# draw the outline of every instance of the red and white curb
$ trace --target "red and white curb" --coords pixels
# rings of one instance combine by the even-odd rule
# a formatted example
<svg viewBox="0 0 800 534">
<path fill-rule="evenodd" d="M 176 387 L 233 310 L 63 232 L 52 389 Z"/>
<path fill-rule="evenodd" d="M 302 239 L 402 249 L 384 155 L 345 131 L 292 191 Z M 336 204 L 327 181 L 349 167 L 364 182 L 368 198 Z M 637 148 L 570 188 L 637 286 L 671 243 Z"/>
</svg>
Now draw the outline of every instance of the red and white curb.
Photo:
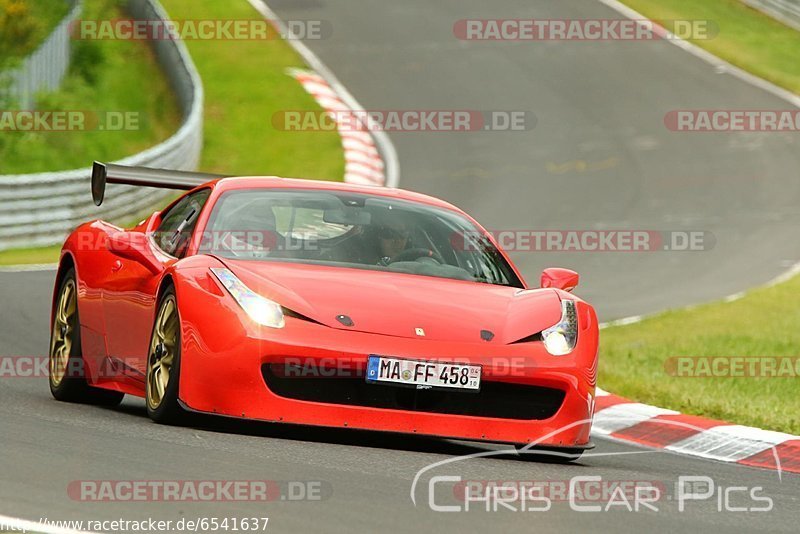
<svg viewBox="0 0 800 534">
<path fill-rule="evenodd" d="M 395 147 L 385 131 L 359 132 L 345 132 L 340 128 L 345 150 L 346 166 L 345 181 L 353 183 L 383 185 L 389 187 L 398 187 L 400 176 L 399 163 Z M 345 105 L 344 109 L 359 112 L 364 112 L 363 108 L 355 98 L 320 59 L 300 38 L 293 36 L 285 40 L 303 59 L 310 68 L 309 82 L 315 82 L 314 89 L 321 89 L 326 100 L 319 103 L 323 108 L 330 111 L 335 110 L 327 104 L 339 105 L 337 101 Z M 283 35 L 292 35 L 291 30 L 263 0 L 247 0 L 253 7 Z M 377 149 L 379 164 L 375 158 L 370 146 Z M 376 172 L 375 166 L 380 166 L 380 173 Z"/>
<path fill-rule="evenodd" d="M 635 402 L 606 392 L 598 388 L 592 432 L 594 436 L 666 450 L 685 455 L 789 472 L 800 473 L 800 436 L 726 423 Z M 345 182 L 396 187 L 399 179 L 399 168 L 394 147 L 383 132 L 351 132 L 340 129 L 346 160 Z M 297 69 L 291 72 L 326 111 L 364 111 L 325 65 L 299 39 L 289 39 L 289 43 L 317 73 Z M 800 106 L 799 97 L 743 71 L 680 39 L 674 38 L 671 42 L 715 66 L 783 98 Z M 282 21 L 260 0 L 248 0 L 264 17 L 276 24 L 281 31 L 288 31 Z M 598 0 L 629 18 L 645 18 L 615 0 Z M 800 263 L 775 280 L 770 285 L 784 281 L 800 272 Z M 643 317 L 631 317 L 610 324 L 628 324 L 640 321 Z M 31 528 L 37 524 L 18 520 L 12 520 Z M 66 530 L 35 530 L 31 532 L 71 532 Z M 5 269 L 35 270 L 26 265 Z M 11 519 L 0 516 L 0 522 Z M 50 269 L 49 265 L 40 268 Z"/>
<path fill-rule="evenodd" d="M 638 403 L 606 392 L 598 388 L 592 434 L 596 436 L 674 452 L 685 455 L 783 471 L 800 473 L 800 437 L 712 420 Z M 293 73 L 324 109 L 329 111 L 362 110 L 355 100 L 313 53 L 297 39 L 289 41 L 315 71 L 323 76 L 303 71 Z M 362 150 L 372 142 L 372 137 L 366 132 L 358 136 L 340 129 L 346 153 L 347 169 L 359 170 L 344 179 L 356 183 L 368 183 L 379 175 L 367 172 L 381 167 L 372 160 L 381 157 L 377 150 Z M 739 69 L 680 39 L 669 41 L 713 65 L 798 105 L 799 97 Z M 387 144 L 382 152 L 389 155 L 390 176 L 387 185 L 396 187 L 399 174 L 394 148 L 382 132 L 378 132 L 379 140 Z M 644 19 L 644 17 L 615 0 L 598 0 L 628 17 Z M 274 13 L 259 0 L 248 0 L 267 17 L 281 23 Z M 799 265 L 772 282 L 777 283 L 797 273 Z M 625 324 L 639 322 L 643 317 L 631 317 L 612 324 Z M 348 149 L 360 151 L 347 156 Z M 362 168 L 364 157 L 369 164 Z M 326 80 L 333 80 L 333 88 Z"/>
<path fill-rule="evenodd" d="M 332 117 L 336 120 L 344 151 L 345 161 L 345 170 L 344 181 L 350 183 L 382 186 L 386 184 L 386 177 L 384 171 L 384 163 L 371 134 L 366 131 L 360 131 L 342 127 L 342 123 L 339 119 L 343 112 L 349 112 L 353 111 L 337 94 L 324 78 L 313 72 L 293 68 L 290 72 L 315 99 L 326 112 L 331 112 Z"/>
<path fill-rule="evenodd" d="M 604 391 L 598 387 L 592 435 L 665 450 L 681 454 L 743 465 L 796 473 L 800 473 L 800 436 L 732 424 L 638 403 Z"/>
<path fill-rule="evenodd" d="M 592 434 L 612 439 L 666 450 L 691 456 L 789 472 L 800 473 L 800 437 L 698 417 L 635 402 L 598 389 Z M 709 64 L 718 73 L 726 73 L 781 98 L 791 104 L 800 107 L 800 97 L 774 84 L 736 67 L 693 44 L 670 34 L 669 42 Z M 597 0 L 631 20 L 644 20 L 648 18 L 617 0 Z M 799 263 L 771 282 L 767 286 L 778 284 L 800 273 Z M 610 324 L 618 325 L 636 323 L 644 317 L 630 317 Z M 731 301 L 741 297 L 744 293 L 737 293 L 724 300 Z"/>
<path fill-rule="evenodd" d="M 695 416 L 683 415 L 678 412 L 635 402 L 606 392 L 598 388 L 592 433 L 596 436 L 662 449 L 685 455 L 757 467 L 800 473 L 800 437 L 778 432 L 731 424 Z M 363 158 L 368 157 L 380 161 L 380 156 L 373 144 L 368 155 L 363 152 L 371 138 L 367 132 L 347 132 L 340 130 L 346 155 L 347 167 L 345 181 L 364 183 L 369 178 L 382 177 L 383 166 L 375 164 L 363 165 Z M 336 95 L 320 76 L 303 71 L 294 71 L 294 75 L 315 98 L 323 108 L 329 111 L 345 111 L 349 109 Z M 636 323 L 642 317 L 632 317 L 617 323 Z M 359 159 L 351 166 L 354 151 Z M 382 185 L 381 181 L 375 181 L 373 185 Z M 361 135 L 353 138 L 354 133 Z"/>
</svg>

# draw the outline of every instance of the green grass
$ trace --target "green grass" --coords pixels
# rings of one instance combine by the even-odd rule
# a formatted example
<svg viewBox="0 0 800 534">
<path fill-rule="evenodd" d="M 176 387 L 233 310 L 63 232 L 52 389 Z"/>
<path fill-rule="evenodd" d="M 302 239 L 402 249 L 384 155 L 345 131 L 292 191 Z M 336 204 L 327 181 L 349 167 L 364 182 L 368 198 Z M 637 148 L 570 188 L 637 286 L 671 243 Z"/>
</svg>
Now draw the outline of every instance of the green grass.
<svg viewBox="0 0 800 534">
<path fill-rule="evenodd" d="M 668 358 L 683 356 L 718 357 L 739 356 L 800 356 L 800 309 L 792 296 L 800 295 L 800 276 L 773 288 L 754 290 L 741 299 L 730 303 L 714 303 L 687 310 L 670 311 L 631 325 L 607 328 L 601 335 L 599 382 L 603 388 L 625 397 L 687 413 L 800 435 L 800 397 L 798 393 L 798 378 L 693 378 L 670 376 L 665 368 Z M 800 93 L 800 33 L 735 0 L 623 0 L 630 6 L 649 18 L 660 21 L 677 20 L 711 20 L 720 28 L 716 38 L 692 42 L 729 62 L 796 93 Z"/>
<path fill-rule="evenodd" d="M 150 47 L 144 41 L 104 40 L 72 40 L 73 58 L 68 76 L 59 91 L 37 97 L 37 110 L 82 110 L 99 113 L 112 112 L 138 112 L 138 128 L 119 131 L 103 131 L 97 130 L 36 132 L 0 131 L 0 173 L 7 174 L 42 172 L 86 167 L 94 160 L 116 160 L 144 150 L 166 139 L 179 128 L 181 117 L 176 101 Z M 90 19 L 122 18 L 126 16 L 118 7 L 118 0 L 85 0 L 83 18 Z"/>
<path fill-rule="evenodd" d="M 205 88 L 205 142 L 201 165 L 202 170 L 232 174 L 258 174 L 341 180 L 344 173 L 344 162 L 340 139 L 336 132 L 290 132 L 277 130 L 272 125 L 272 114 L 285 110 L 320 110 L 318 105 L 296 80 L 285 73 L 288 68 L 303 68 L 304 64 L 285 41 L 278 40 L 261 41 L 187 41 L 190 53 L 198 68 Z M 225 3 L 208 0 L 164 0 L 163 4 L 173 19 L 246 19 L 260 17 L 245 0 L 237 0 Z M 34 249 L 0 252 L 0 265 L 55 262 L 58 258 L 59 247 L 47 247 Z"/>
<path fill-rule="evenodd" d="M 24 249 L 16 249 L 0 251 L 0 265 L 46 264 L 57 263 L 60 255 L 61 245 L 53 245 L 55 246 Z"/>
<path fill-rule="evenodd" d="M 670 376 L 665 368 L 668 358 L 683 356 L 718 357 L 739 356 L 800 357 L 800 309 L 794 296 L 800 295 L 800 276 L 789 281 L 773 287 L 753 290 L 742 299 L 727 303 L 713 303 L 690 309 L 666 312 L 632 325 L 611 327 L 602 331 L 601 338 L 599 383 L 603 388 L 625 397 L 687 413 L 800 435 L 800 377 L 762 378 L 714 378 Z"/>
<path fill-rule="evenodd" d="M 340 139 L 336 132 L 295 132 L 279 131 L 272 126 L 272 117 L 277 112 L 285 110 L 320 110 L 318 105 L 296 80 L 285 73 L 288 68 L 303 68 L 304 64 L 287 43 L 278 39 L 268 40 L 186 41 L 200 74 L 206 90 L 205 143 L 201 166 L 203 170 L 231 174 L 251 174 L 341 180 L 344 173 L 344 162 Z M 260 19 L 260 15 L 244 0 L 164 0 L 162 3 L 172 19 Z"/>
<path fill-rule="evenodd" d="M 695 44 L 735 65 L 796 93 L 800 92 L 800 32 L 795 30 L 744 4 L 739 0 L 624 0 L 622 1 L 648 18 L 661 21 L 678 20 L 712 20 L 719 28 L 719 34 L 710 39 L 690 40 Z"/>
</svg>

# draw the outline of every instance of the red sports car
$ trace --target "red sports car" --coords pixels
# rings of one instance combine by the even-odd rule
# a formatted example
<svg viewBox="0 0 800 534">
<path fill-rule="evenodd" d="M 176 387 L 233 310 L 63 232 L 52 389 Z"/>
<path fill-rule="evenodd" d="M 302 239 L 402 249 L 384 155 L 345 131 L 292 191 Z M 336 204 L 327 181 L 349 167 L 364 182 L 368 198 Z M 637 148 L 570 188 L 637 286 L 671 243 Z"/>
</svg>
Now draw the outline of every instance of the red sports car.
<svg viewBox="0 0 800 534">
<path fill-rule="evenodd" d="M 593 307 L 571 294 L 579 275 L 565 269 L 545 269 L 540 288 L 530 288 L 491 235 L 458 208 L 435 198 L 403 190 L 274 177 L 226 177 L 95 163 L 91 184 L 96 205 L 102 203 L 106 182 L 188 190 L 185 194 L 128 231 L 102 221 L 87 222 L 70 234 L 63 247 L 53 297 L 50 388 L 58 400 L 114 405 L 127 394 L 145 398 L 149 416 L 157 422 L 180 423 L 190 411 L 263 421 L 387 431 L 470 440 L 530 444 L 575 456 L 588 447 L 595 392 L 599 327 Z"/>
</svg>

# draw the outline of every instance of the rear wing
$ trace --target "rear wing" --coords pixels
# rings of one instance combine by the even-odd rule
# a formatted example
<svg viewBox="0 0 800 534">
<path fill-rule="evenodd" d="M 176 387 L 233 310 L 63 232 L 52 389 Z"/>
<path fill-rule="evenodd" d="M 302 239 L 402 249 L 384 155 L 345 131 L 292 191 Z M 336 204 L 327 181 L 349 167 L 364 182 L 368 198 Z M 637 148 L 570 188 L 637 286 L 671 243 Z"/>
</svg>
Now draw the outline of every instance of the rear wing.
<svg viewBox="0 0 800 534">
<path fill-rule="evenodd" d="M 107 183 L 132 185 L 183 190 L 190 190 L 210 181 L 228 177 L 224 175 L 211 174 L 119 165 L 102 163 L 95 161 L 93 165 L 91 183 L 92 194 L 95 205 L 100 206 L 103 201 Z"/>
</svg>

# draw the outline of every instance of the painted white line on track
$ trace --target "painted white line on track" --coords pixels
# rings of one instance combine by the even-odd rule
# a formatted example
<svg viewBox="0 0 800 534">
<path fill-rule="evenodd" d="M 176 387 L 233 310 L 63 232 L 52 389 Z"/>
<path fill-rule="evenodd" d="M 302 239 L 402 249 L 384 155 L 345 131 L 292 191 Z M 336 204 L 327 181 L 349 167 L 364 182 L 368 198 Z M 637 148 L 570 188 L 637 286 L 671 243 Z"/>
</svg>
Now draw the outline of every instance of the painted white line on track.
<svg viewBox="0 0 800 534">
<path fill-rule="evenodd" d="M 295 38 L 285 39 L 314 71 L 326 80 L 335 93 L 345 102 L 350 109 L 361 112 L 366 111 L 325 64 L 318 58 L 314 52 L 299 39 Z M 386 166 L 386 187 L 398 187 L 400 176 L 399 162 L 395 148 L 388 135 L 382 131 L 374 131 L 374 139 L 378 145 Z M 264 18 L 273 22 L 278 28 L 281 34 L 289 36 L 291 32 L 286 25 L 268 5 L 263 0 L 247 0 Z"/>
<path fill-rule="evenodd" d="M 750 457 L 796 437 L 787 434 L 738 425 L 722 424 L 667 446 L 666 450 L 687 455 L 729 462 L 734 462 Z M 679 412 L 633 402 L 626 402 L 600 410 L 595 414 L 592 434 L 607 437 L 613 433 L 662 415 L 679 415 Z M 800 97 L 769 82 L 744 71 L 730 64 L 699 47 L 670 34 L 671 43 L 714 66 L 716 72 L 729 74 L 785 100 L 800 108 Z M 297 39 L 287 39 L 288 43 L 301 55 L 308 65 L 327 81 L 331 88 L 350 109 L 363 112 L 362 107 L 333 74 L 306 45 Z M 399 180 L 399 164 L 394 146 L 385 132 L 372 132 L 385 162 L 387 187 L 397 187 Z M 0 525 L 46 534 L 74 534 L 78 531 L 8 517 L 0 516 Z M 262 0 L 247 0 L 263 16 L 277 25 L 282 33 L 289 34 L 288 29 L 283 22 Z M 55 270 L 58 264 L 0 266 L 0 272 L 30 272 Z M 597 0 L 603 4 L 629 18 L 642 21 L 646 17 L 615 0 Z M 784 282 L 800 273 L 800 261 L 785 272 L 761 287 L 770 287 Z M 637 323 L 652 315 L 637 315 L 601 324 L 600 328 Z M 740 292 L 724 298 L 723 302 L 730 302 L 742 298 L 746 293 Z M 354 143 L 358 136 L 350 133 L 343 143 Z M 317 96 L 329 96 L 325 87 L 320 85 Z M 596 396 L 609 396 L 608 392 L 597 387 Z M 623 439 L 614 439 L 628 443 L 636 443 Z M 697 306 L 693 305 L 683 309 L 689 309 Z"/>
<path fill-rule="evenodd" d="M 800 97 L 789 91 L 733 65 L 696 45 L 667 31 L 667 41 L 713 66 L 718 74 L 730 74 L 750 84 L 768 92 L 790 103 L 795 106 L 800 107 Z M 643 21 L 649 19 L 635 10 L 616 0 L 597 0 L 601 3 L 630 19 Z"/>
<path fill-rule="evenodd" d="M 666 449 L 687 455 L 733 462 L 751 457 L 791 438 L 788 434 L 777 433 L 744 426 L 721 423 L 718 427 L 703 431 L 680 442 L 671 444 Z M 624 402 L 600 410 L 594 414 L 592 434 L 598 436 L 634 444 L 632 440 L 613 438 L 611 434 L 664 415 L 683 415 L 676 411 L 634 402 Z M 730 74 L 748 83 L 800 107 L 800 97 L 769 82 L 744 71 L 702 49 L 667 32 L 671 43 L 712 65 L 718 74 Z M 352 110 L 364 111 L 361 107 L 330 71 L 305 44 L 295 38 L 288 41 L 315 71 L 328 81 L 331 87 Z M 381 144 L 382 154 L 386 158 L 387 186 L 396 187 L 399 179 L 399 170 L 396 153 L 393 146 L 384 132 L 376 132 L 376 140 Z M 638 20 L 647 18 L 616 0 L 598 0 L 606 6 L 631 19 Z M 284 34 L 287 30 L 284 24 L 262 0 L 247 0 L 266 18 L 274 21 Z M 335 108 L 338 104 L 325 86 L 311 85 L 310 92 L 320 101 L 330 100 L 328 108 Z M 800 261 L 789 269 L 762 287 L 770 287 L 785 281 L 800 273 Z M 600 328 L 637 323 L 654 314 L 632 316 L 601 324 Z M 746 292 L 738 292 L 724 298 L 723 302 L 732 302 L 745 296 Z M 354 133 L 343 133 L 345 147 L 359 137 Z M 595 396 L 602 397 L 612 395 L 598 387 Z M 682 308 L 687 309 L 696 308 L 696 304 Z"/>
<path fill-rule="evenodd" d="M 330 69 L 300 40 L 296 38 L 285 39 L 311 68 L 327 82 L 328 86 L 318 84 L 314 86 L 322 95 L 331 92 L 345 104 L 344 110 L 365 111 L 360 104 L 336 77 Z M 386 187 L 398 187 L 400 176 L 399 162 L 395 147 L 386 133 L 382 131 L 373 131 L 371 136 L 377 145 L 383 161 Z M 275 24 L 282 35 L 290 35 L 290 31 L 283 21 L 261 0 L 248 0 L 252 7 L 258 11 L 263 17 Z M 343 136 L 343 145 L 345 150 L 360 149 L 369 152 L 376 149 L 368 144 L 363 144 L 363 136 L 371 135 L 364 132 L 345 132 Z M 58 264 L 44 264 L 42 265 L 15 265 L 0 267 L 0 273 L 34 272 L 56 270 Z M 351 176 L 353 182 L 357 182 L 366 185 L 375 185 L 368 177 L 374 169 L 365 169 L 347 162 L 356 171 L 363 170 L 367 175 L 360 179 L 357 172 Z M 331 103 L 335 105 L 335 98 Z"/>
<path fill-rule="evenodd" d="M 733 65 L 696 45 L 667 31 L 667 41 L 696 57 L 712 65 L 718 74 L 729 74 L 747 83 L 765 91 L 795 106 L 800 108 L 800 96 L 789 91 Z M 617 0 L 596 0 L 604 5 L 630 19 L 643 21 L 649 19 L 635 10 Z M 785 272 L 778 276 L 761 287 L 771 287 L 789 280 L 796 275 L 800 274 L 800 262 L 797 262 Z M 599 328 L 636 323 L 657 314 L 638 315 L 601 324 Z M 722 301 L 731 301 L 740 299 L 746 293 L 740 292 L 726 297 Z M 693 305 L 682 309 L 688 309 L 697 305 Z"/>
<path fill-rule="evenodd" d="M 4 266 L 0 266 L 0 273 L 10 272 L 8 273 L 25 272 L 50 271 L 56 271 L 58 266 L 57 262 L 52 264 L 28 264 Z"/>
</svg>

